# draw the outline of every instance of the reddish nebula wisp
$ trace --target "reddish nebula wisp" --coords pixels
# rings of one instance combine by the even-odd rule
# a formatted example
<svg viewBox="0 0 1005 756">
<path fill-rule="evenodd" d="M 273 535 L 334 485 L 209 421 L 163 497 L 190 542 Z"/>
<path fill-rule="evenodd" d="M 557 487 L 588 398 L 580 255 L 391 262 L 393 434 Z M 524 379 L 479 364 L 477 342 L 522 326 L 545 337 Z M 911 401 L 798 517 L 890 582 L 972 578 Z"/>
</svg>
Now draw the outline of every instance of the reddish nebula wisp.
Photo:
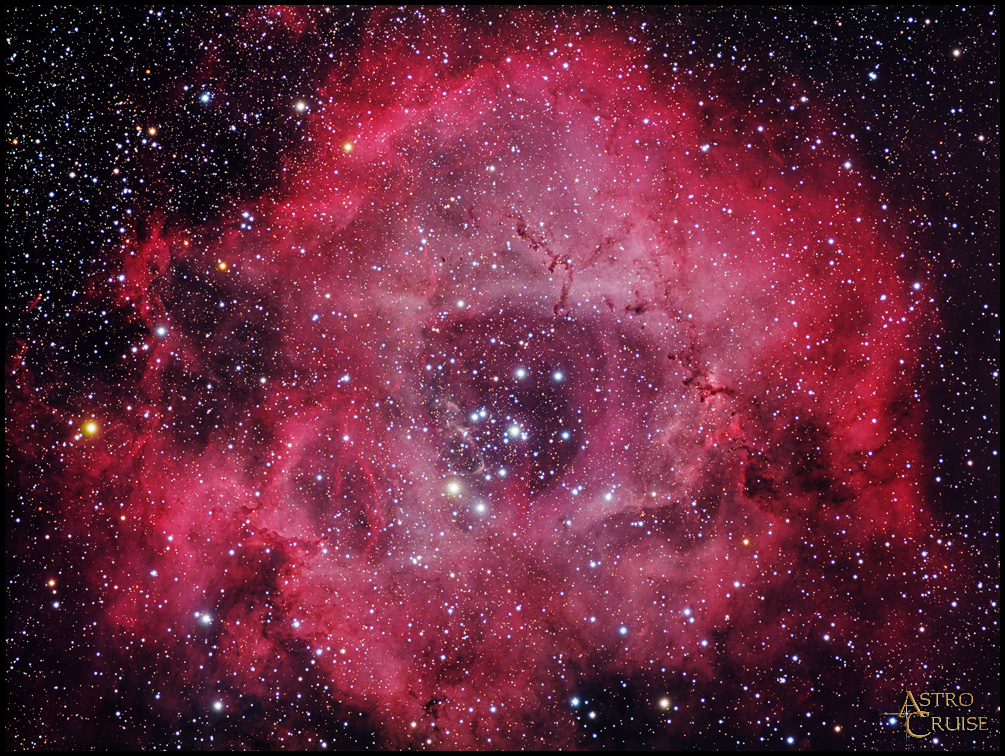
<svg viewBox="0 0 1005 756">
<path fill-rule="evenodd" d="M 65 519 L 99 545 L 88 567 L 112 649 L 138 661 L 159 697 L 145 704 L 167 723 L 205 716 L 244 720 L 244 735 L 275 745 L 332 743 L 359 722 L 382 747 L 593 746 L 629 700 L 640 744 L 666 743 L 711 729 L 755 739 L 797 699 L 811 709 L 826 686 L 799 668 L 808 659 L 837 686 L 862 687 L 861 701 L 878 703 L 918 664 L 896 641 L 917 632 L 916 605 L 903 597 L 914 543 L 929 531 L 919 480 L 918 399 L 912 389 L 924 310 L 873 188 L 820 107 L 790 83 L 758 101 L 721 83 L 704 92 L 653 65 L 623 38 L 571 31 L 546 49 L 504 41 L 513 30 L 470 38 L 447 65 L 405 47 L 363 51 L 358 72 L 301 101 L 315 153 L 308 164 L 287 166 L 281 197 L 244 206 L 222 223 L 192 228 L 158 227 L 122 247 L 120 275 L 100 278 L 93 293 L 115 297 L 142 326 L 129 383 L 97 387 L 86 413 L 97 424 L 67 439 Z M 714 726 L 727 709 L 737 721 Z"/>
</svg>

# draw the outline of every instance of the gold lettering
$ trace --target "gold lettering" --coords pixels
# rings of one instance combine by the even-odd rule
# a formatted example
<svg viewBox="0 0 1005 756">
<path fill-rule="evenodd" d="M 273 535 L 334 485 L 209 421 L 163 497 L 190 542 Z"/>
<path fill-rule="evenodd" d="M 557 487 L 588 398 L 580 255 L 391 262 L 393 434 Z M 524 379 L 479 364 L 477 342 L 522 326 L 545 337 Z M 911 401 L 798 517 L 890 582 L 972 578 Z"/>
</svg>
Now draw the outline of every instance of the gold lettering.
<svg viewBox="0 0 1005 756">
<path fill-rule="evenodd" d="M 970 707 L 973 703 L 973 695 L 969 693 L 960 693 L 960 706 L 965 707 Z M 969 702 L 964 704 L 963 700 L 965 696 L 969 698 Z"/>
<path fill-rule="evenodd" d="M 937 728 L 940 732 L 944 730 L 943 729 L 941 724 L 942 718 L 941 716 L 931 716 L 932 724 L 932 729 L 933 733 Z"/>
<path fill-rule="evenodd" d="M 979 716 L 978 719 L 978 729 L 984 731 L 988 730 L 986 724 L 987 716 Z"/>
<path fill-rule="evenodd" d="M 956 702 L 956 698 L 954 693 L 946 693 L 945 696 L 946 702 L 946 706 L 951 706 L 955 707 L 957 706 Z"/>
<path fill-rule="evenodd" d="M 960 727 L 959 726 L 959 718 L 956 718 L 956 726 L 951 728 L 950 723 L 954 718 L 948 717 L 946 719 L 946 730 L 952 732 L 959 731 Z"/>
<path fill-rule="evenodd" d="M 912 693 L 908 691 L 903 705 L 898 715 L 899 717 L 903 718 L 908 715 L 909 708 L 913 709 L 913 713 L 923 714 L 924 713 L 921 708 L 916 702 Z"/>
<path fill-rule="evenodd" d="M 930 705 L 928 698 L 929 697 L 929 693 L 920 693 L 919 697 L 921 701 L 921 706 L 927 709 Z"/>
<path fill-rule="evenodd" d="M 905 720 L 905 727 L 908 735 L 914 738 L 924 738 L 930 736 L 931 732 L 924 734 L 915 734 L 911 729 L 910 721 L 911 717 L 917 714 L 923 717 L 928 716 L 927 712 L 919 711 L 915 711 L 907 714 Z"/>
</svg>

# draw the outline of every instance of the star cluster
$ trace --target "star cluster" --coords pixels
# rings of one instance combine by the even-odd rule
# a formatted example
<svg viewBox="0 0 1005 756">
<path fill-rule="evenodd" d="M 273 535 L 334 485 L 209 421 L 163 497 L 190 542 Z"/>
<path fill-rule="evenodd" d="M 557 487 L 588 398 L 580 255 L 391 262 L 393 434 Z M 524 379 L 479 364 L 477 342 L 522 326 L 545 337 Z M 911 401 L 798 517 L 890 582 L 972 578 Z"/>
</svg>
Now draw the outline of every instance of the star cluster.
<svg viewBox="0 0 1005 756">
<path fill-rule="evenodd" d="M 7 369 L 7 742 L 9 747 L 352 748 L 898 748 L 904 739 L 883 720 L 908 688 L 971 691 L 987 712 L 999 710 L 998 19 L 995 9 L 335 9 L 282 7 L 14 10 L 8 40 Z M 1000 740 L 994 729 L 925 744 L 992 749 Z"/>
</svg>

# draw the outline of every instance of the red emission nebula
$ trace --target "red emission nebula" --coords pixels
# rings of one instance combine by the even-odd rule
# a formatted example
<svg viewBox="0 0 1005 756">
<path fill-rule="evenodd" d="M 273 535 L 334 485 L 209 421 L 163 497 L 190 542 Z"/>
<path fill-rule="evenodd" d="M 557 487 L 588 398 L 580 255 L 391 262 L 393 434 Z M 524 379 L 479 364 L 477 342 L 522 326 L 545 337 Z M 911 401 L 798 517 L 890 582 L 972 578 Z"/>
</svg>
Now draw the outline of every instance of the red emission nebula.
<svg viewBox="0 0 1005 756">
<path fill-rule="evenodd" d="M 957 554 L 936 544 L 921 477 L 921 398 L 916 389 L 920 341 L 935 319 L 914 271 L 903 269 L 902 237 L 842 132 L 794 79 L 764 92 L 714 77 L 702 88 L 655 64 L 622 34 L 566 24 L 542 47 L 515 17 L 469 30 L 453 45 L 395 42 L 391 11 L 373 16 L 351 75 L 339 74 L 293 103 L 307 128 L 307 155 L 283 164 L 279 189 L 205 224 L 178 223 L 168 214 L 127 234 L 111 265 L 92 275 L 83 298 L 125 312 L 140 338 L 121 357 L 129 378 L 90 386 L 78 414 L 56 411 L 46 403 L 44 378 L 14 364 L 17 391 L 7 397 L 8 440 L 26 460 L 61 438 L 54 482 L 63 537 L 90 544 L 83 577 L 100 605 L 97 667 L 121 664 L 161 738 L 201 718 L 218 721 L 217 746 L 329 746 L 348 741 L 385 748 L 588 747 L 605 744 L 605 726 L 620 723 L 619 742 L 647 746 L 757 742 L 783 737 L 777 722 L 813 709 L 831 728 L 894 705 L 926 660 L 925 645 L 946 631 L 917 586 L 918 545 L 951 593 L 960 580 Z"/>
</svg>

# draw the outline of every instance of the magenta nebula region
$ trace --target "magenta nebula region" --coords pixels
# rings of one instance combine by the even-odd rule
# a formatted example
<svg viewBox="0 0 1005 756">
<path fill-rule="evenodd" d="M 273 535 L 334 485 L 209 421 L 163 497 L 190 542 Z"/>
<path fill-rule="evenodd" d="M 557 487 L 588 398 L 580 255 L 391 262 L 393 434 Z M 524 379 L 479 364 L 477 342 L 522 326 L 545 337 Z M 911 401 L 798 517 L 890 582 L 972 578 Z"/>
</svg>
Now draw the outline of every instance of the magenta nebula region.
<svg viewBox="0 0 1005 756">
<path fill-rule="evenodd" d="M 158 206 L 132 218 L 79 281 L 74 313 L 112 313 L 131 338 L 112 356 L 117 377 L 72 386 L 73 403 L 53 398 L 78 379 L 31 364 L 27 337 L 7 348 L 7 475 L 24 491 L 44 489 L 50 521 L 90 608 L 86 669 L 112 697 L 81 719 L 109 728 L 88 742 L 282 748 L 902 747 L 903 734 L 883 730 L 882 713 L 898 710 L 905 688 L 955 684 L 951 668 L 970 627 L 951 618 L 975 610 L 973 554 L 947 537 L 933 506 L 920 364 L 941 317 L 907 229 L 862 161 L 850 127 L 799 77 L 741 76 L 738 67 L 668 61 L 635 38 L 646 26 L 527 10 L 480 14 L 371 10 L 346 66 L 332 66 L 310 91 L 279 91 L 302 130 L 296 150 L 278 154 L 274 187 L 197 221 Z M 249 44 L 265 44 L 263 29 L 308 46 L 319 10 L 236 11 Z M 168 126 L 132 137 L 170 142 Z M 222 66 L 208 52 L 196 67 Z M 224 96 L 207 90 L 207 109 Z"/>
</svg>

